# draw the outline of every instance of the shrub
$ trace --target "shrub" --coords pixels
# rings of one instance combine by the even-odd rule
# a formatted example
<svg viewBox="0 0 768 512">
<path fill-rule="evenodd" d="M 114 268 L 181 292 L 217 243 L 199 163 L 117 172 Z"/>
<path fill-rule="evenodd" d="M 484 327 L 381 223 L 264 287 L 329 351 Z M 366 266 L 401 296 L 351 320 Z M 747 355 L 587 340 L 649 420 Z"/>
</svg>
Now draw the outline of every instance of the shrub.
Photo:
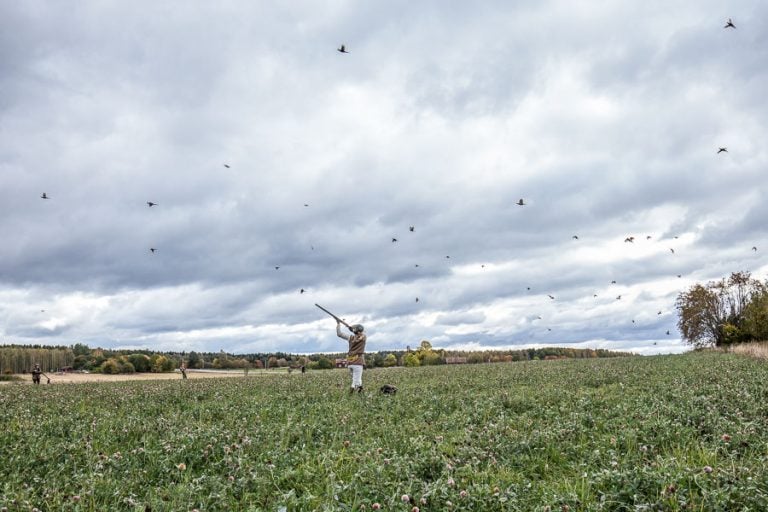
<svg viewBox="0 0 768 512">
<path fill-rule="evenodd" d="M 101 373 L 108 374 L 120 374 L 120 365 L 116 359 L 111 358 L 104 361 L 100 367 Z"/>
</svg>

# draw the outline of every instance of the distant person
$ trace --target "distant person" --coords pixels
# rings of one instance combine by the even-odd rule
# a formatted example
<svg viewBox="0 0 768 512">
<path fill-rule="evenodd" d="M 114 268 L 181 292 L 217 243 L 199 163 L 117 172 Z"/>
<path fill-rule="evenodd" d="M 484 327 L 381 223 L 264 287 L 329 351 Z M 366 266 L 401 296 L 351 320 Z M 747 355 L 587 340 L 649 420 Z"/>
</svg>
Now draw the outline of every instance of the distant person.
<svg viewBox="0 0 768 512">
<path fill-rule="evenodd" d="M 39 364 L 35 364 L 31 372 L 33 384 L 38 385 L 40 384 L 41 376 L 43 372 L 42 371 Z"/>
<path fill-rule="evenodd" d="M 305 365 L 302 365 L 301 368 L 301 373 L 304 374 L 306 373 L 306 369 Z"/>
<path fill-rule="evenodd" d="M 362 377 L 364 365 L 364 354 L 367 338 L 364 332 L 364 327 L 359 324 L 352 325 L 350 328 L 353 334 L 349 335 L 341 332 L 341 322 L 337 318 L 337 336 L 348 341 L 349 345 L 347 360 L 347 365 L 350 370 L 352 380 L 350 393 L 358 392 L 363 393 Z"/>
<path fill-rule="evenodd" d="M 187 379 L 186 367 L 184 363 L 182 361 L 180 368 L 180 369 L 182 375 L 182 379 L 185 380 Z"/>
<path fill-rule="evenodd" d="M 33 384 L 40 385 L 41 376 L 45 376 L 49 385 L 51 381 L 50 378 L 44 373 L 42 371 L 39 364 L 35 364 L 31 372 L 33 381 Z"/>
</svg>

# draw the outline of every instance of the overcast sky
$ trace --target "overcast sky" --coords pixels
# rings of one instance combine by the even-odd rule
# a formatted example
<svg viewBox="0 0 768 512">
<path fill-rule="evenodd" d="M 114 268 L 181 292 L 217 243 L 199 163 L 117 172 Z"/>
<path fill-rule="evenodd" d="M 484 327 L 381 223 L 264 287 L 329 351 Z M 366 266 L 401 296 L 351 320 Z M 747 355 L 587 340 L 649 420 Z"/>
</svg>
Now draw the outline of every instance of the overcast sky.
<svg viewBox="0 0 768 512">
<path fill-rule="evenodd" d="M 313 306 L 316 302 L 367 329 L 369 350 L 402 349 L 426 339 L 441 348 L 507 348 L 548 345 L 630 350 L 645 354 L 683 351 L 673 303 L 681 290 L 744 270 L 763 280 L 768 274 L 768 180 L 768 4 L 762 0 L 647 2 L 547 0 L 532 2 L 360 1 L 70 2 L 0 1 L 0 342 L 234 352 L 316 352 L 345 350 L 332 319 Z"/>
</svg>

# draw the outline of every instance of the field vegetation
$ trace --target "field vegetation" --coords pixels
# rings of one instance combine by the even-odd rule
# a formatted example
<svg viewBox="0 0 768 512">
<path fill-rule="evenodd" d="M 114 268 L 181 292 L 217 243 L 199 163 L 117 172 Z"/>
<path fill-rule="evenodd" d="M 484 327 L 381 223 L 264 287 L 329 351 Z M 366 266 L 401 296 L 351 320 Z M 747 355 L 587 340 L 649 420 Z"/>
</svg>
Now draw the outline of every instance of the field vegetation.
<svg viewBox="0 0 768 512">
<path fill-rule="evenodd" d="M 727 351 L 738 354 L 741 354 L 763 359 L 768 359 L 768 342 L 753 342 L 751 343 L 745 343 L 726 347 Z"/>
<path fill-rule="evenodd" d="M 734 354 L 703 352 L 674 356 L 538 361 L 494 364 L 378 369 L 365 372 L 366 393 L 348 395 L 348 373 L 343 370 L 297 372 L 255 377 L 38 386 L 7 384 L 0 391 L 0 510 L 129 510 L 133 511 L 196 510 L 422 510 L 768 510 L 768 368 L 762 360 Z M 378 394 L 375 389 L 386 382 L 400 388 L 395 396 Z"/>
</svg>

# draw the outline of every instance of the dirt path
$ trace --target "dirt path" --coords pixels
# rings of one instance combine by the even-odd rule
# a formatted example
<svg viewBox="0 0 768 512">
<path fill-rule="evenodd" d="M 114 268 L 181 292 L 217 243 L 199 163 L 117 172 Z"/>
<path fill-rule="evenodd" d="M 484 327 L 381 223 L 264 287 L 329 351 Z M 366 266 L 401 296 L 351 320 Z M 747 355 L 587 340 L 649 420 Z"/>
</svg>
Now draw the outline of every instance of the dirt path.
<svg viewBox="0 0 768 512">
<path fill-rule="evenodd" d="M 94 373 L 81 373 L 69 372 L 64 374 L 46 373 L 51 380 L 51 385 L 58 384 L 71 384 L 91 382 L 110 382 L 156 380 L 182 380 L 180 372 L 158 373 L 142 373 L 110 375 Z M 244 372 L 240 370 L 230 371 L 205 371 L 187 370 L 188 379 L 198 379 L 232 377 L 244 378 Z M 261 376 L 282 375 L 286 372 L 279 371 L 265 371 L 251 370 L 248 377 Z M 31 374 L 19 375 L 24 383 L 31 383 Z M 41 385 L 46 385 L 46 378 L 41 376 Z M 14 382 L 0 382 L 9 384 Z"/>
</svg>

